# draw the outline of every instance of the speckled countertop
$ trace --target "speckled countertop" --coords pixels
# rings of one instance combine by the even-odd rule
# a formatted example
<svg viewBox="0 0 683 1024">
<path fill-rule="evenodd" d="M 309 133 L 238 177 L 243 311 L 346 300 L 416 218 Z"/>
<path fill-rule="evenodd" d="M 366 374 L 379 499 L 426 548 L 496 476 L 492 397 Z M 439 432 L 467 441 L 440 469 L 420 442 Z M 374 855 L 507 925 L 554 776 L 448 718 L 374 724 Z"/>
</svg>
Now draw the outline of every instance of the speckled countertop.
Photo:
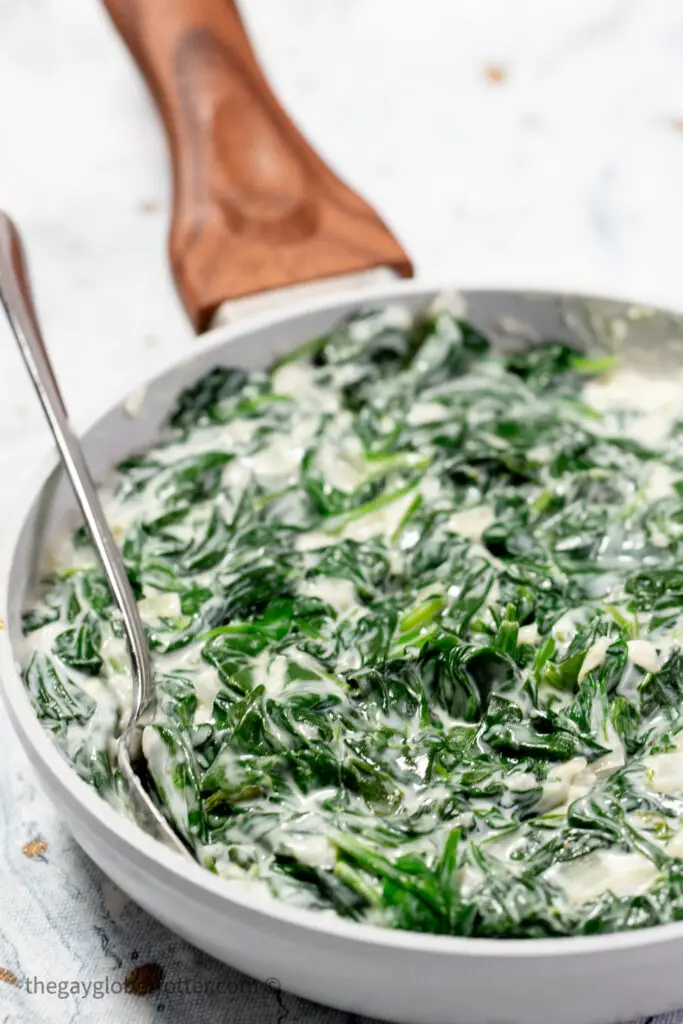
<svg viewBox="0 0 683 1024">
<path fill-rule="evenodd" d="M 326 158 L 382 212 L 412 254 L 419 275 L 464 284 L 572 287 L 683 308 L 683 8 L 677 0 L 426 0 L 243 0 L 242 6 L 263 62 L 282 99 Z M 75 419 L 78 424 L 196 345 L 172 287 L 165 251 L 169 187 L 165 145 L 143 84 L 98 4 L 75 0 L 0 0 L 0 204 L 14 215 L 25 231 L 43 323 Z M 262 988 L 192 949 L 138 910 L 80 853 L 37 785 L 7 723 L 0 718 L 0 1019 L 7 1022 L 174 1021 L 335 1024 L 349 1018 Z M 4 324 L 0 329 L 0 526 L 25 475 L 48 444 L 44 424 Z M 48 981 L 62 982 L 61 993 L 39 990 Z M 112 991 L 128 976 L 134 993 Z"/>
</svg>

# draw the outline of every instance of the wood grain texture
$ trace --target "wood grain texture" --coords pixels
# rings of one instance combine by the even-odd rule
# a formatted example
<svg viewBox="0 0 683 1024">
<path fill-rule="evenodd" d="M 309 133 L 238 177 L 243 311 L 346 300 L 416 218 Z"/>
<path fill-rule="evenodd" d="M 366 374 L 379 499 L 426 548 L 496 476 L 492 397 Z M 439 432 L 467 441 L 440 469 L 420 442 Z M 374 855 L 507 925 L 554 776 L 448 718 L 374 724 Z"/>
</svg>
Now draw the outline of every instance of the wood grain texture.
<svg viewBox="0 0 683 1024">
<path fill-rule="evenodd" d="M 170 258 L 176 283 L 195 329 L 203 331 L 222 302 L 262 291 L 387 265 L 403 276 L 412 276 L 412 265 L 405 252 L 372 208 L 325 165 L 278 103 L 261 72 L 233 0 L 103 0 L 106 7 L 141 68 L 155 96 L 168 133 L 173 161 L 174 197 L 170 241 Z"/>
</svg>

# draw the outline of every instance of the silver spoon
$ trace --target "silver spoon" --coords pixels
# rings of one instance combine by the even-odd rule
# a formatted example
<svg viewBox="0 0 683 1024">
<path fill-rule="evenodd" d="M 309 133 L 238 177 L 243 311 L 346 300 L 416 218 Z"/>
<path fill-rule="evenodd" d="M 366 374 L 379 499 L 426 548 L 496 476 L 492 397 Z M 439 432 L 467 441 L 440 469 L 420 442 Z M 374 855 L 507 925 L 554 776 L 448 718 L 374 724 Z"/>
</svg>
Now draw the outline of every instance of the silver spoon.
<svg viewBox="0 0 683 1024">
<path fill-rule="evenodd" d="M 108 525 L 80 443 L 73 430 L 39 326 L 32 297 L 22 244 L 18 230 L 8 216 L 0 211 L 0 299 L 43 408 L 123 622 L 132 670 L 133 701 L 129 719 L 117 742 L 117 760 L 137 822 L 161 842 L 189 857 L 188 851 L 144 789 L 134 768 L 139 747 L 139 729 L 144 717 L 151 716 L 155 703 L 154 675 L 151 657 L 136 602 L 119 552 Z"/>
</svg>

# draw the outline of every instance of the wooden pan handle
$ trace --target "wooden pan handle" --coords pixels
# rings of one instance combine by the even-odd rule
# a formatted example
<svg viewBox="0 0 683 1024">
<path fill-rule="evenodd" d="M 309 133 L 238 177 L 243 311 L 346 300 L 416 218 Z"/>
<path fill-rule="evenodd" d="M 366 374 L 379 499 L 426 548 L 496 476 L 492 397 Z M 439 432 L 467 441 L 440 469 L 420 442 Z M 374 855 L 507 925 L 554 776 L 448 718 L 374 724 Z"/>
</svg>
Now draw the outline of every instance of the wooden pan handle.
<svg viewBox="0 0 683 1024">
<path fill-rule="evenodd" d="M 412 265 L 405 252 L 370 206 L 330 171 L 282 109 L 261 72 L 233 0 L 104 0 L 105 6 L 144 73 L 155 96 L 169 136 L 173 162 L 174 200 L 170 238 L 170 258 L 176 283 L 195 329 L 203 331 L 222 302 L 257 292 L 387 265 L 403 276 L 412 276 Z"/>
</svg>

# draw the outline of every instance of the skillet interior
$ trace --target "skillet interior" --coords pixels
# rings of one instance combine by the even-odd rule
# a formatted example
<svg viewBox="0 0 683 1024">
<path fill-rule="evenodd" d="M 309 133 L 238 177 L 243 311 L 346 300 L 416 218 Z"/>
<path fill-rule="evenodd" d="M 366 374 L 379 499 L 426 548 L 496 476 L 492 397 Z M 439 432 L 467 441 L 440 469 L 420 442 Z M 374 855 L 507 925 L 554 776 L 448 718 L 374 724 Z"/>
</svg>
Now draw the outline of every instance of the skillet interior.
<svg viewBox="0 0 683 1024">
<path fill-rule="evenodd" d="M 621 351 L 623 360 L 646 376 L 653 366 L 683 370 L 683 316 L 622 302 L 581 296 L 469 290 L 456 296 L 469 320 L 502 348 L 552 337 L 578 346 Z M 198 353 L 146 384 L 143 409 L 132 419 L 121 402 L 99 419 L 82 440 L 94 477 L 101 481 L 116 462 L 151 443 L 156 438 L 177 392 L 217 364 L 236 365 L 260 370 L 307 338 L 323 333 L 358 304 L 349 300 L 296 316 L 289 316 L 260 331 L 258 322 L 220 344 L 221 330 L 205 336 L 208 342 Z M 20 636 L 20 613 L 24 598 L 36 579 L 46 550 L 74 520 L 78 511 L 65 476 L 58 467 L 45 483 L 44 491 L 27 516 L 22 545 L 12 566 L 11 586 L 14 597 L 8 620 L 11 641 L 16 645 Z M 361 304 L 369 307 L 396 300 L 413 314 L 425 309 L 439 291 L 411 289 L 410 285 L 394 290 L 386 289 Z"/>
</svg>

